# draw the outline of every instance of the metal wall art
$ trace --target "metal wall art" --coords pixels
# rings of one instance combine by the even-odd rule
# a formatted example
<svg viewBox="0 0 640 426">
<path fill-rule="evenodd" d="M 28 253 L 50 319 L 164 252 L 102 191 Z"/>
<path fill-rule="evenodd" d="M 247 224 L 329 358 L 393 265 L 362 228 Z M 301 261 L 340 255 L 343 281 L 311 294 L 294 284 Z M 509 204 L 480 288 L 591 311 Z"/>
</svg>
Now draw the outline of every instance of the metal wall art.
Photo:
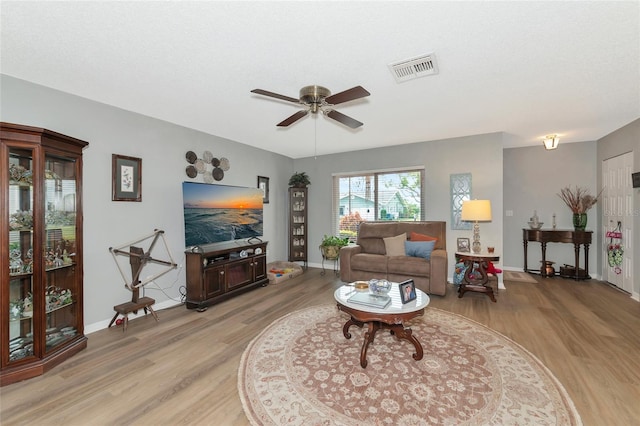
<svg viewBox="0 0 640 426">
<path fill-rule="evenodd" d="M 187 166 L 185 171 L 188 177 L 192 179 L 197 178 L 198 175 L 202 175 L 203 182 L 212 183 L 215 181 L 221 181 L 224 177 L 224 173 L 230 169 L 230 164 L 228 159 L 223 157 L 219 158 L 214 157 L 210 151 L 204 151 L 201 159 L 197 155 L 194 151 L 188 151 L 185 156 L 189 165 Z"/>
<path fill-rule="evenodd" d="M 470 230 L 472 226 L 472 222 L 462 221 L 461 218 L 462 202 L 471 199 L 472 179 L 471 173 L 464 173 L 460 174 L 450 174 L 451 216 L 451 230 Z"/>
</svg>

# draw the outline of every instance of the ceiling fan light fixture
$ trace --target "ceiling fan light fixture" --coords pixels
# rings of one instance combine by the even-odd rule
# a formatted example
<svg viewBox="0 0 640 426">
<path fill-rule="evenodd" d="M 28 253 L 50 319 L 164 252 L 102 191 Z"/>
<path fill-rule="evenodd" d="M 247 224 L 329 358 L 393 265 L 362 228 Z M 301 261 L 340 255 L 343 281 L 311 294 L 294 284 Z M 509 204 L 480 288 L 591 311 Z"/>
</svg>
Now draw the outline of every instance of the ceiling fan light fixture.
<svg viewBox="0 0 640 426">
<path fill-rule="evenodd" d="M 365 97 L 371 94 L 361 86 L 356 86 L 333 95 L 328 89 L 322 86 L 312 85 L 303 87 L 300 91 L 300 95 L 299 99 L 260 89 L 250 90 L 253 93 L 278 99 L 297 104 L 301 104 L 307 107 L 307 109 L 296 113 L 276 125 L 279 127 L 287 127 L 301 119 L 309 113 L 315 114 L 319 111 L 323 111 L 324 115 L 353 129 L 361 126 L 364 124 L 331 108 L 333 106 Z"/>
<path fill-rule="evenodd" d="M 303 87 L 300 91 L 300 100 L 303 102 L 318 102 L 327 97 L 331 95 L 330 90 L 322 86 L 313 85 Z"/>
</svg>

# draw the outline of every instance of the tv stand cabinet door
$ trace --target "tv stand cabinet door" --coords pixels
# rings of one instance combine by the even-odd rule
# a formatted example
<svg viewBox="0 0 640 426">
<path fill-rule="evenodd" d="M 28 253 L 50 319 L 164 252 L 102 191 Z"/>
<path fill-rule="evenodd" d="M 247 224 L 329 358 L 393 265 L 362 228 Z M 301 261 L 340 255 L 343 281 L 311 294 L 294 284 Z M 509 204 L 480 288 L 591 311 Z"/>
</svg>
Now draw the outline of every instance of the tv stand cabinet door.
<svg viewBox="0 0 640 426">
<path fill-rule="evenodd" d="M 266 255 L 259 255 L 255 256 L 253 264 L 254 266 L 254 281 L 259 281 L 267 278 L 266 261 Z"/>
<path fill-rule="evenodd" d="M 248 258 L 244 260 L 231 263 L 226 266 L 226 275 L 227 291 L 231 291 L 249 284 L 253 282 L 252 265 L 254 259 Z"/>
<path fill-rule="evenodd" d="M 211 299 L 224 293 L 225 273 L 225 267 L 215 267 L 213 268 L 209 268 L 204 271 L 204 288 L 205 300 Z"/>
</svg>

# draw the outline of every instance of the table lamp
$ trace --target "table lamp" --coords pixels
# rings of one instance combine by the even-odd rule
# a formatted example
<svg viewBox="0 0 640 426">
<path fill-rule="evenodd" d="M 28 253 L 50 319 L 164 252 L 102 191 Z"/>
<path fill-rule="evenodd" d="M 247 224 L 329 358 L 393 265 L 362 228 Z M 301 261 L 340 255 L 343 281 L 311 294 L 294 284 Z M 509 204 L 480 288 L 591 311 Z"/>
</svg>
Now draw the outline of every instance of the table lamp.
<svg viewBox="0 0 640 426">
<path fill-rule="evenodd" d="M 476 254 L 480 253 L 481 249 L 478 221 L 492 221 L 491 205 L 490 200 L 468 200 L 462 202 L 461 220 L 466 221 L 474 221 L 473 236 L 472 251 Z"/>
</svg>

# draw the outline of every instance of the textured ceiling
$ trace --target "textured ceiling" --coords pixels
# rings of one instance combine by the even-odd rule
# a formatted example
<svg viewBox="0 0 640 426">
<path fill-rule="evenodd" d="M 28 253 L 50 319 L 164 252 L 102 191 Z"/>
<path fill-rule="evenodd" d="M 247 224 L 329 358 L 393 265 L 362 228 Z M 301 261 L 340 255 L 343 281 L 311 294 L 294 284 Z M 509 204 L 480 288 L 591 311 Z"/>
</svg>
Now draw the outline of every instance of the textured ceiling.
<svg viewBox="0 0 640 426">
<path fill-rule="evenodd" d="M 559 133 L 562 143 L 596 140 L 640 117 L 640 2 L 597 2 L 475 2 L 213 2 L 21 2 L 1 1 L 1 73 L 295 158 L 500 131 L 505 133 L 505 148 L 540 144 L 544 134 Z M 276 128 L 276 124 L 297 111 L 297 105 L 249 93 L 258 88 L 297 98 L 301 86 L 320 84 L 336 93 L 361 84 L 372 96 L 337 106 L 337 110 L 365 123 L 355 131 L 321 115 L 310 115 L 287 128 Z M 389 63 L 433 52 L 439 65 L 439 74 L 397 84 L 388 68 Z"/>
</svg>

